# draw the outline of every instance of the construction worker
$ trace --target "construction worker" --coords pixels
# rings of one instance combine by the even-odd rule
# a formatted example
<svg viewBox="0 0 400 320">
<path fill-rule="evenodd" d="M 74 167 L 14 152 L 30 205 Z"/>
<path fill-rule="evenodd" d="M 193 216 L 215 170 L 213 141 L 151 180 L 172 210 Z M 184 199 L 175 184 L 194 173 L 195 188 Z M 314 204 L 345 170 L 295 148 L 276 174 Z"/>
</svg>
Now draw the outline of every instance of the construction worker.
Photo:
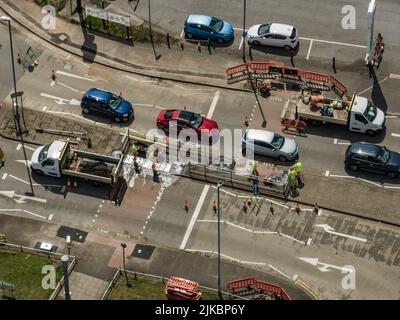
<svg viewBox="0 0 400 320">
<path fill-rule="evenodd" d="M 295 170 L 290 169 L 288 173 L 289 182 L 289 186 L 290 190 L 294 195 L 296 193 L 297 183 L 297 174 Z"/>
<path fill-rule="evenodd" d="M 257 161 L 253 160 L 252 163 L 252 175 L 258 175 L 257 166 Z"/>
<path fill-rule="evenodd" d="M 290 167 L 290 169 L 296 172 L 297 176 L 297 180 L 301 183 L 303 183 L 302 178 L 303 165 L 298 159 L 294 165 Z"/>
<path fill-rule="evenodd" d="M 134 142 L 131 147 L 131 152 L 134 157 L 136 157 L 139 150 L 139 146 L 135 143 L 137 142 Z"/>
<path fill-rule="evenodd" d="M 0 147 L 0 168 L 4 167 L 5 163 L 5 155 L 2 149 Z"/>
</svg>

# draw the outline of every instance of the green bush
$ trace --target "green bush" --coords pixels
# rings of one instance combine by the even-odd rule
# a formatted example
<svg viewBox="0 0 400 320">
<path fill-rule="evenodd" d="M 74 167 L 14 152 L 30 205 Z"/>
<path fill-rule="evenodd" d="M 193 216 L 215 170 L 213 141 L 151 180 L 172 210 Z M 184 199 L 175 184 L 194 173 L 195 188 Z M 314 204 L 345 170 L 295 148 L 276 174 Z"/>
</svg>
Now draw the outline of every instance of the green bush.
<svg viewBox="0 0 400 320">
<path fill-rule="evenodd" d="M 66 4 L 66 0 L 35 0 L 36 3 L 42 7 L 46 5 L 51 5 L 55 7 L 57 12 L 61 11 L 65 6 Z"/>
</svg>

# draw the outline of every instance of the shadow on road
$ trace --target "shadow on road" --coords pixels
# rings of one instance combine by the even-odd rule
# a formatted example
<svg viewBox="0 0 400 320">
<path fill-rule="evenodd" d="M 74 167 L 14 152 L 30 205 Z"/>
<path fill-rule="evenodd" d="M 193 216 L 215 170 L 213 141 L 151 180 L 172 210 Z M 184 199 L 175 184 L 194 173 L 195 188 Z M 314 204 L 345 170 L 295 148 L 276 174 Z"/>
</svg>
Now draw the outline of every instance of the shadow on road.
<svg viewBox="0 0 400 320">
<path fill-rule="evenodd" d="M 82 30 L 84 38 L 84 42 L 81 48 L 81 51 L 83 55 L 83 58 L 84 62 L 89 63 L 93 63 L 97 54 L 97 45 L 98 44 L 94 43 L 95 37 L 94 35 L 88 33 L 84 17 L 83 12 L 82 10 L 78 11 L 78 12 L 80 23 Z"/>
<path fill-rule="evenodd" d="M 386 113 L 386 112 L 388 108 L 387 103 L 379 83 L 379 79 L 377 77 L 373 67 L 370 68 L 371 75 L 373 79 L 373 86 L 372 90 L 371 97 L 373 104 Z"/>
</svg>

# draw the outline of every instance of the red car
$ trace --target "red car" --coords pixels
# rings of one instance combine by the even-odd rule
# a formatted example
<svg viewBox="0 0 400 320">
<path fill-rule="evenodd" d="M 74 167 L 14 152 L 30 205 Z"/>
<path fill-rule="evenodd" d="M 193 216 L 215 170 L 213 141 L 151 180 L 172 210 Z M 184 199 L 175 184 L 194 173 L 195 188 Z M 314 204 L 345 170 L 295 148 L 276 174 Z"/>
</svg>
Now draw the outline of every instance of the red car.
<svg viewBox="0 0 400 320">
<path fill-rule="evenodd" d="M 164 110 L 160 112 L 157 121 L 157 127 L 163 131 L 168 134 L 169 130 L 169 124 L 171 121 L 171 128 L 175 128 L 176 124 L 178 134 L 182 129 L 194 129 L 200 137 L 202 130 L 205 130 L 209 132 L 214 129 L 218 131 L 218 124 L 213 120 L 207 118 L 196 113 L 184 110 L 174 109 L 171 110 Z M 209 135 L 214 135 L 212 133 Z"/>
</svg>

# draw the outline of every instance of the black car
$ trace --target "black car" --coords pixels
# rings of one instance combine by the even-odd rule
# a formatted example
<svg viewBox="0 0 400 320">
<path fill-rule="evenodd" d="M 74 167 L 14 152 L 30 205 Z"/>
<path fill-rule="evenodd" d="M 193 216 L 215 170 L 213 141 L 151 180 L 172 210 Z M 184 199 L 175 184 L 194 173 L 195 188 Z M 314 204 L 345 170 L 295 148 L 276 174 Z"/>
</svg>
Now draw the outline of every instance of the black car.
<svg viewBox="0 0 400 320">
<path fill-rule="evenodd" d="M 131 103 L 125 100 L 121 96 L 117 96 L 109 92 L 100 89 L 92 88 L 85 93 L 82 99 L 81 103 L 82 111 L 86 114 L 93 112 L 95 112 L 101 115 L 112 119 L 117 122 L 128 121 L 133 115 L 133 108 Z"/>
<path fill-rule="evenodd" d="M 350 170 L 355 171 L 360 170 L 371 171 L 385 174 L 391 178 L 397 178 L 400 174 L 400 153 L 394 152 L 386 148 L 386 147 L 368 143 L 354 143 L 348 147 L 346 151 L 345 162 L 346 165 Z"/>
</svg>

